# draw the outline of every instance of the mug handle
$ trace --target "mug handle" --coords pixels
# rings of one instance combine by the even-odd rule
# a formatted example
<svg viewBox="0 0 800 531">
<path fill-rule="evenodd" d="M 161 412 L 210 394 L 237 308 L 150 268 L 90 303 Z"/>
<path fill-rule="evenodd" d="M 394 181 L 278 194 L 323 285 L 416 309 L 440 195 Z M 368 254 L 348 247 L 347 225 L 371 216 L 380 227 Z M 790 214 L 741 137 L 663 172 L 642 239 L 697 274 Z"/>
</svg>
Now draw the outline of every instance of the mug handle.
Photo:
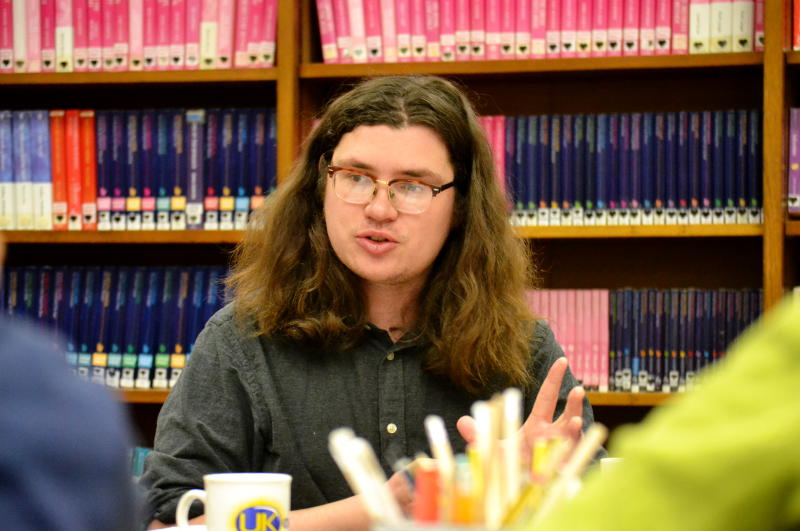
<svg viewBox="0 0 800 531">
<path fill-rule="evenodd" d="M 188 517 L 189 509 L 193 501 L 197 500 L 201 501 L 205 506 L 206 502 L 206 491 L 199 489 L 193 489 L 184 493 L 180 499 L 176 511 L 176 523 L 179 528 L 189 528 Z"/>
</svg>

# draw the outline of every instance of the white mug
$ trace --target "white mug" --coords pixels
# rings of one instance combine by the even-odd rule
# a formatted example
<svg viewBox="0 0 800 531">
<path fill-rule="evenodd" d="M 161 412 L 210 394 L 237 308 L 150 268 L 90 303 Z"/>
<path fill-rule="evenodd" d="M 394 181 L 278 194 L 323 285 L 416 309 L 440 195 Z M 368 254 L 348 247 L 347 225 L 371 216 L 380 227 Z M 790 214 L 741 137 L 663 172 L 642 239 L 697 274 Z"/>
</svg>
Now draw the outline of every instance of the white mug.
<svg viewBox="0 0 800 531">
<path fill-rule="evenodd" d="M 286 474 L 272 473 L 220 473 L 203 476 L 205 490 L 193 489 L 183 494 L 176 509 L 176 525 L 181 528 L 188 528 L 187 516 L 192 502 L 196 500 L 202 501 L 205 507 L 206 526 L 208 531 L 288 531 L 288 517 L 290 508 L 291 476 Z"/>
</svg>

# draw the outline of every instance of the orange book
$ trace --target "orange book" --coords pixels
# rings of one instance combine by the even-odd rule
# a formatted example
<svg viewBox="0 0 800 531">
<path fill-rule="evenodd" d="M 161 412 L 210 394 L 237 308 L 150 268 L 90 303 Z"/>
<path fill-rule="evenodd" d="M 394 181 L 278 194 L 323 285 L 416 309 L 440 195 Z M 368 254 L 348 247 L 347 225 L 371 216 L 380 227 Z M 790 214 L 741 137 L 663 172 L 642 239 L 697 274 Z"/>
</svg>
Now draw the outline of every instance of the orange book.
<svg viewBox="0 0 800 531">
<path fill-rule="evenodd" d="M 65 110 L 51 110 L 50 115 L 51 157 L 51 164 L 53 195 L 52 213 L 53 217 L 53 230 L 63 231 L 67 229 L 67 198 L 65 136 Z"/>
<path fill-rule="evenodd" d="M 81 184 L 82 210 L 82 230 L 97 230 L 97 164 L 96 149 L 95 116 L 94 110 L 83 110 L 79 112 L 80 126 L 80 155 L 82 180 Z"/>
<path fill-rule="evenodd" d="M 81 192 L 81 185 L 82 179 L 80 133 L 80 122 L 79 111 L 75 109 L 66 110 L 65 140 L 66 166 L 67 208 L 68 230 L 82 230 L 81 216 L 82 201 Z"/>
</svg>

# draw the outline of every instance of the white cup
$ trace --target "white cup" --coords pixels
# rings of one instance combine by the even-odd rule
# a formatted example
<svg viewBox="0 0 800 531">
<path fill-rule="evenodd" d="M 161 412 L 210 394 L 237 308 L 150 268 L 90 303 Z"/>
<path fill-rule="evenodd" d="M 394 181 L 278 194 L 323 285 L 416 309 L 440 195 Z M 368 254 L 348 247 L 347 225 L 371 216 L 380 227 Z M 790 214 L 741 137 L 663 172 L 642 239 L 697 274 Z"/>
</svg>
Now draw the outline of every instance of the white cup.
<svg viewBox="0 0 800 531">
<path fill-rule="evenodd" d="M 220 473 L 203 476 L 205 490 L 197 489 L 189 490 L 180 498 L 176 511 L 177 527 L 188 528 L 187 516 L 192 502 L 196 500 L 202 501 L 205 507 L 207 531 L 288 531 L 288 517 L 290 508 L 291 476 L 286 474 L 272 473 Z"/>
<path fill-rule="evenodd" d="M 606 473 L 610 471 L 621 464 L 624 458 L 614 457 L 606 457 L 600 459 L 600 469 L 602 473 Z"/>
</svg>

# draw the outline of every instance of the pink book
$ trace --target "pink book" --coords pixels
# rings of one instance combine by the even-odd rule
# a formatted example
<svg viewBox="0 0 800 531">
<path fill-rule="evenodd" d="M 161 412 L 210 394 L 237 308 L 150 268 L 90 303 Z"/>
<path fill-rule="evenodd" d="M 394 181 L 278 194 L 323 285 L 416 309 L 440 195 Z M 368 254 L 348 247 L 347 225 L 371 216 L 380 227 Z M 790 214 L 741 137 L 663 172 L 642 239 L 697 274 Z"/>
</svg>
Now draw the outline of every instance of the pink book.
<svg viewBox="0 0 800 531">
<path fill-rule="evenodd" d="M 277 18 L 277 0 L 264 0 L 263 35 L 260 45 L 261 61 L 263 67 L 274 67 L 276 56 Z"/>
<path fill-rule="evenodd" d="M 656 0 L 640 0 L 640 32 L 639 55 L 654 55 L 655 51 Z"/>
<path fill-rule="evenodd" d="M 235 35 L 234 21 L 236 4 L 235 0 L 220 0 L 219 4 L 218 17 L 217 50 L 215 58 L 216 68 L 221 69 L 230 69 L 234 62 L 234 33 Z"/>
<path fill-rule="evenodd" d="M 56 58 L 56 72 L 73 72 L 73 57 L 74 35 L 72 12 L 72 4 L 71 0 L 56 0 L 55 32 Z"/>
<path fill-rule="evenodd" d="M 55 48 L 55 0 L 41 0 L 40 5 L 41 26 L 40 27 L 42 72 L 51 72 L 55 71 L 55 63 L 56 59 Z M 3 49 L 2 44 L 0 44 L 0 49 Z M 2 65 L 0 65 L 0 71 L 2 71 Z"/>
<path fill-rule="evenodd" d="M 353 63 L 351 41 L 351 36 L 349 22 L 347 0 L 333 0 L 334 23 L 337 41 L 337 49 L 340 63 Z M 410 58 L 410 34 L 407 46 L 408 55 Z M 400 36 L 398 33 L 398 46 L 400 46 Z M 401 1 L 406 2 L 409 0 L 398 0 L 398 6 Z M 400 24 L 398 20 L 398 29 Z"/>
<path fill-rule="evenodd" d="M 100 0 L 87 0 L 87 59 L 89 71 L 102 71 L 102 8 Z"/>
<path fill-rule="evenodd" d="M 485 31 L 486 44 L 485 48 L 487 60 L 499 60 L 501 57 L 501 45 L 500 38 L 501 22 L 500 18 L 501 4 L 500 0 L 485 0 Z"/>
<path fill-rule="evenodd" d="M 608 42 L 608 0 L 593 0 L 592 7 L 592 35 L 591 39 L 592 45 L 592 57 L 602 57 L 606 55 Z"/>
<path fill-rule="evenodd" d="M 41 55 L 41 8 L 39 0 L 30 0 L 26 2 L 26 35 L 27 41 L 26 45 L 28 62 L 27 63 L 27 72 L 32 73 L 41 72 L 42 68 Z"/>
<path fill-rule="evenodd" d="M 440 10 L 440 52 L 442 61 L 454 61 L 456 57 L 455 42 L 455 0 L 440 0 L 439 4 Z"/>
<path fill-rule="evenodd" d="M 754 13 L 754 51 L 764 51 L 764 21 L 765 17 L 764 10 L 765 6 L 764 4 L 765 0 L 755 0 Z"/>
<path fill-rule="evenodd" d="M 639 39 L 640 17 L 640 0 L 624 0 L 623 23 L 623 55 L 639 55 Z"/>
<path fill-rule="evenodd" d="M 592 21 L 592 0 L 577 0 L 577 28 L 576 35 L 577 57 L 591 57 Z"/>
<path fill-rule="evenodd" d="M 114 32 L 115 36 L 114 53 L 116 66 L 116 70 L 127 71 L 129 66 L 129 44 L 130 40 L 129 33 L 130 23 L 129 0 L 116 0 L 116 15 L 115 19 L 116 27 Z"/>
<path fill-rule="evenodd" d="M 561 9 L 561 30 L 560 34 L 561 46 L 561 57 L 575 57 L 577 49 L 576 42 L 577 18 L 577 0 L 562 0 Z"/>
<path fill-rule="evenodd" d="M 578 290 L 570 289 L 564 291 L 566 310 L 565 321 L 566 319 L 566 342 L 567 356 L 575 377 L 580 381 L 584 381 L 585 377 L 582 352 L 580 348 L 578 325 L 582 324 L 581 315 L 583 310 L 578 308 L 577 301 L 579 294 Z"/>
<path fill-rule="evenodd" d="M 129 20 L 129 70 L 134 71 L 139 71 L 143 70 L 144 62 L 143 35 L 143 0 L 128 0 Z"/>
<path fill-rule="evenodd" d="M 608 322 L 609 316 L 608 312 L 609 296 L 608 290 L 599 290 L 598 300 L 599 328 L 599 340 L 600 382 L 599 387 L 600 391 L 608 391 L 609 357 L 609 337 Z"/>
<path fill-rule="evenodd" d="M 486 0 L 470 0 L 470 60 L 482 60 L 486 58 L 486 49 L 485 51 L 486 39 L 485 31 L 486 17 L 485 12 L 486 4 Z"/>
<path fill-rule="evenodd" d="M 608 35 L 607 56 L 617 56 L 622 55 L 623 39 L 623 0 L 608 0 Z"/>
<path fill-rule="evenodd" d="M 421 62 L 426 60 L 426 44 L 425 21 L 425 0 L 410 0 L 411 11 L 410 16 L 411 47 L 412 61 L 417 62 Z"/>
<path fill-rule="evenodd" d="M 545 58 L 546 54 L 546 38 L 547 26 L 548 0 L 533 0 L 531 8 L 530 21 L 530 58 L 537 59 Z"/>
<path fill-rule="evenodd" d="M 470 57 L 470 6 L 471 0 L 455 0 L 455 33 L 456 55 L 456 60 L 461 61 L 468 61 Z"/>
<path fill-rule="evenodd" d="M 377 63 L 384 62 L 381 21 L 381 11 L 380 0 L 364 0 L 363 3 L 366 45 L 368 62 L 372 62 Z"/>
<path fill-rule="evenodd" d="M 561 304 L 563 301 L 560 295 L 562 290 L 552 289 L 548 291 L 548 306 L 550 321 L 550 325 L 557 343 L 562 346 L 565 356 L 567 353 L 564 344 L 565 324 L 562 319 L 562 315 Z"/>
<path fill-rule="evenodd" d="M 170 15 L 169 62 L 169 70 L 183 70 L 185 65 L 186 29 L 186 0 L 170 0 Z"/>
<path fill-rule="evenodd" d="M 559 57 L 561 53 L 561 39 L 562 35 L 561 28 L 561 0 L 547 0 L 546 35 L 546 57 Z"/>
<path fill-rule="evenodd" d="M 515 8 L 516 0 L 501 0 L 500 40 L 501 54 L 501 59 L 515 59 L 515 31 L 516 27 L 515 22 Z"/>
<path fill-rule="evenodd" d="M 425 28 L 426 50 L 426 61 L 441 61 L 440 31 L 440 25 L 439 8 L 440 0 L 426 0 L 425 5 Z"/>
<path fill-rule="evenodd" d="M 157 56 L 156 17 L 156 4 L 157 0 L 143 0 L 143 40 L 144 62 L 144 70 L 155 70 L 157 63 L 156 54 Z"/>
<path fill-rule="evenodd" d="M 505 184 L 506 180 L 505 175 L 505 115 L 498 115 L 493 117 L 492 126 L 492 140 L 494 155 L 495 167 L 496 175 L 503 197 L 508 197 Z"/>
<path fill-rule="evenodd" d="M 655 55 L 665 55 L 670 54 L 672 37 L 672 10 L 673 0 L 656 0 L 655 46 Z"/>
<path fill-rule="evenodd" d="M 394 63 L 398 61 L 396 23 L 396 11 L 395 0 L 380 0 L 381 20 L 381 31 L 384 62 L 390 63 Z"/>
<path fill-rule="evenodd" d="M 672 24 L 671 22 L 672 33 L 671 54 L 688 54 L 689 50 L 689 0 L 672 0 Z"/>
<path fill-rule="evenodd" d="M 249 28 L 249 16 L 250 4 L 249 0 L 236 0 L 236 6 L 234 32 L 233 64 L 234 68 L 246 68 L 249 62 L 247 51 Z"/>
<path fill-rule="evenodd" d="M 592 290 L 579 290 L 576 302 L 578 321 L 576 324 L 576 339 L 582 361 L 582 384 L 587 387 L 596 388 L 596 384 L 594 381 L 593 355 L 591 347 L 593 332 L 592 320 L 593 318 L 592 295 Z"/>
<path fill-rule="evenodd" d="M 217 68 L 219 47 L 218 39 L 219 27 L 219 19 L 222 14 L 222 6 L 215 0 L 201 0 L 199 40 L 199 69 L 212 69 Z M 244 46 L 241 59 L 242 63 L 241 68 L 245 67 L 247 62 L 246 55 L 246 42 L 247 38 L 246 29 L 246 21 L 245 19 L 243 40 Z M 249 0 L 238 0 L 243 5 L 239 8 L 243 11 L 245 17 L 249 12 Z M 225 5 L 230 2 L 224 2 Z"/>
<path fill-rule="evenodd" d="M 101 37 L 102 45 L 101 49 L 102 67 L 102 71 L 113 71 L 115 66 L 114 51 L 115 38 L 114 33 L 115 26 L 114 19 L 116 15 L 115 10 L 115 0 L 101 0 Z"/>
<path fill-rule="evenodd" d="M 168 70 L 170 61 L 170 38 L 169 34 L 171 26 L 170 24 L 171 6 L 170 0 L 156 0 L 156 70 Z"/>
<path fill-rule="evenodd" d="M 200 30 L 201 20 L 202 0 L 186 0 L 185 23 L 185 49 L 184 68 L 194 70 L 200 68 Z"/>
<path fill-rule="evenodd" d="M 12 0 L 0 0 L 0 72 L 8 73 L 13 72 L 14 68 L 13 55 L 13 11 Z"/>
<path fill-rule="evenodd" d="M 74 71 L 79 72 L 84 72 L 88 70 L 88 5 L 87 0 L 72 0 L 72 8 L 74 35 L 74 48 L 73 53 Z"/>
<path fill-rule="evenodd" d="M 347 3 L 351 42 L 351 55 L 354 63 L 363 63 L 367 62 L 366 32 L 364 21 L 364 8 L 361 0 L 348 0 Z"/>
<path fill-rule="evenodd" d="M 584 300 L 580 303 L 584 310 L 584 334 L 583 338 L 584 344 L 584 353 L 587 359 L 588 372 L 587 377 L 588 381 L 583 384 L 594 390 L 599 388 L 599 359 L 598 361 L 599 347 L 598 341 L 599 332 L 598 328 L 599 320 L 597 313 L 597 290 L 584 290 Z"/>
<path fill-rule="evenodd" d="M 530 57 L 531 51 L 531 32 L 532 28 L 531 15 L 532 4 L 536 4 L 538 0 L 515 0 L 515 7 L 514 15 L 515 23 L 515 32 L 514 36 L 515 46 L 515 50 L 514 54 L 516 59 L 526 59 Z"/>
<path fill-rule="evenodd" d="M 317 18 L 319 29 L 323 62 L 327 64 L 334 64 L 338 62 L 338 54 L 336 44 L 336 35 L 333 11 L 333 4 L 332 0 L 316 0 Z"/>
<path fill-rule="evenodd" d="M 261 59 L 260 44 L 263 38 L 264 30 L 264 0 L 250 0 L 249 11 L 247 47 L 248 67 L 255 68 L 259 68 L 263 66 Z"/>
</svg>

